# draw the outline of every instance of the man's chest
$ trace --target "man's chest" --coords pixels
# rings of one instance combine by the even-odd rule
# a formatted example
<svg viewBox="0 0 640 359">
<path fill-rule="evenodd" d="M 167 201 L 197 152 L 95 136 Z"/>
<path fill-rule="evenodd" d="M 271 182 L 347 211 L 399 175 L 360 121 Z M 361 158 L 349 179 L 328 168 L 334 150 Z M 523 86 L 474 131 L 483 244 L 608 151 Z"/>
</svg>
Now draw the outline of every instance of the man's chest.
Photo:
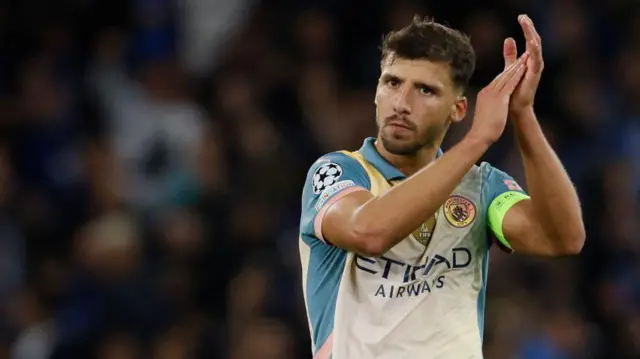
<svg viewBox="0 0 640 359">
<path fill-rule="evenodd" d="M 474 167 L 451 193 L 433 216 L 416 220 L 416 228 L 400 242 L 380 257 L 370 258 L 354 254 L 352 265 L 355 282 L 360 289 L 377 294 L 374 296 L 387 295 L 393 290 L 394 296 L 429 292 L 435 288 L 450 289 L 472 285 L 480 279 L 487 253 L 488 245 L 486 220 L 482 195 L 482 178 L 478 169 Z M 387 180 L 377 172 L 370 170 L 371 192 L 376 196 L 382 196 L 401 181 Z"/>
<path fill-rule="evenodd" d="M 411 234 L 380 257 L 373 258 L 355 255 L 354 264 L 356 271 L 362 272 L 363 277 L 374 278 L 379 280 L 405 284 L 417 281 L 422 281 L 431 277 L 444 274 L 457 275 L 465 275 L 466 271 L 472 273 L 481 266 L 487 247 L 486 230 L 482 230 L 482 224 L 463 229 L 457 228 L 451 229 L 446 218 L 445 209 L 441 208 L 435 216 L 427 220 Z"/>
</svg>

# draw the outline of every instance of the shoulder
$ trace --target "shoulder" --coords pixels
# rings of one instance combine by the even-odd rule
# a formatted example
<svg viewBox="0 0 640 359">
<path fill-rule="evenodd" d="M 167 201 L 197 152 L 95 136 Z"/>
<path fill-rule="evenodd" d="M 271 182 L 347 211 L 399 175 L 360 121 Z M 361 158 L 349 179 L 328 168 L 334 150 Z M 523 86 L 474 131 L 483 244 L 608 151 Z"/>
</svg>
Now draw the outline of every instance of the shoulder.
<svg viewBox="0 0 640 359">
<path fill-rule="evenodd" d="M 321 238 L 321 224 L 326 208 L 333 203 L 351 192 L 371 189 L 371 183 L 366 171 L 358 161 L 345 152 L 333 152 L 324 155 L 317 159 L 310 167 L 307 174 L 302 194 L 301 233 L 311 238 Z M 304 241 L 311 243 L 308 238 Z"/>
<path fill-rule="evenodd" d="M 482 175 L 483 181 L 486 189 L 494 189 L 497 187 L 501 189 L 516 191 L 523 191 L 522 187 L 518 184 L 516 180 L 508 173 L 493 166 L 487 162 L 482 162 L 479 166 L 479 170 Z"/>
<path fill-rule="evenodd" d="M 311 195 L 320 195 L 324 190 L 342 182 L 344 186 L 349 186 L 356 185 L 370 189 L 370 181 L 365 170 L 359 162 L 345 151 L 336 151 L 324 155 L 318 158 L 308 169 L 304 191 Z"/>
<path fill-rule="evenodd" d="M 492 174 L 496 171 L 498 171 L 503 172 L 497 168 L 490 164 L 489 162 L 484 161 L 477 165 L 478 172 L 479 171 L 483 176 L 487 176 Z"/>
</svg>

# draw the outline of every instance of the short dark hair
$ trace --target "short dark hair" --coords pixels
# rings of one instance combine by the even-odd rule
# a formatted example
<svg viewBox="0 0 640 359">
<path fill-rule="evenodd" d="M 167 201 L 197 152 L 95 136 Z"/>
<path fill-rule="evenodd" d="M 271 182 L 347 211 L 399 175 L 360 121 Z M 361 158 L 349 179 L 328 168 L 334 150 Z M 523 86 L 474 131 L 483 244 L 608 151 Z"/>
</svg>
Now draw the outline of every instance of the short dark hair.
<svg viewBox="0 0 640 359">
<path fill-rule="evenodd" d="M 468 36 L 459 31 L 437 22 L 430 18 L 422 18 L 416 14 L 411 24 L 400 30 L 389 32 L 384 38 L 381 46 L 382 56 L 382 66 L 390 56 L 413 60 L 420 59 L 438 62 L 445 62 L 450 65 L 454 84 L 464 90 L 468 85 L 475 69 L 476 57 Z"/>
</svg>

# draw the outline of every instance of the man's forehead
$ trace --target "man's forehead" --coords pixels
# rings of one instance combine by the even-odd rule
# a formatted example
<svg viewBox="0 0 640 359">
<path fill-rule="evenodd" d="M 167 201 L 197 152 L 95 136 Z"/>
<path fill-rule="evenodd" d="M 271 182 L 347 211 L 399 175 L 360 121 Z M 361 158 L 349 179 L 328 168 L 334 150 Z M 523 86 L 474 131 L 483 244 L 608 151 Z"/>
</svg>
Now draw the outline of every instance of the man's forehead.
<svg viewBox="0 0 640 359">
<path fill-rule="evenodd" d="M 392 75 L 406 78 L 407 80 L 429 82 L 435 81 L 442 82 L 443 85 L 452 85 L 451 72 L 451 66 L 446 62 L 439 62 L 422 59 L 406 59 L 401 57 L 389 56 L 382 64 L 381 70 L 383 75 Z"/>
</svg>

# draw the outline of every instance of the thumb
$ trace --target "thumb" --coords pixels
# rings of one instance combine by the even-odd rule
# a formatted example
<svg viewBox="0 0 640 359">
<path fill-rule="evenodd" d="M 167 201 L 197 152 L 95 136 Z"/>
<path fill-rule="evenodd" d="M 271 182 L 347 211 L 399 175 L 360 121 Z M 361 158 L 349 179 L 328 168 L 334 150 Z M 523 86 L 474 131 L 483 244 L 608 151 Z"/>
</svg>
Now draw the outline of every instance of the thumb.
<svg viewBox="0 0 640 359">
<path fill-rule="evenodd" d="M 515 41 L 513 38 L 509 37 L 509 38 L 505 39 L 503 47 L 503 53 L 505 64 L 505 69 L 515 62 L 517 58 L 517 46 Z"/>
</svg>

